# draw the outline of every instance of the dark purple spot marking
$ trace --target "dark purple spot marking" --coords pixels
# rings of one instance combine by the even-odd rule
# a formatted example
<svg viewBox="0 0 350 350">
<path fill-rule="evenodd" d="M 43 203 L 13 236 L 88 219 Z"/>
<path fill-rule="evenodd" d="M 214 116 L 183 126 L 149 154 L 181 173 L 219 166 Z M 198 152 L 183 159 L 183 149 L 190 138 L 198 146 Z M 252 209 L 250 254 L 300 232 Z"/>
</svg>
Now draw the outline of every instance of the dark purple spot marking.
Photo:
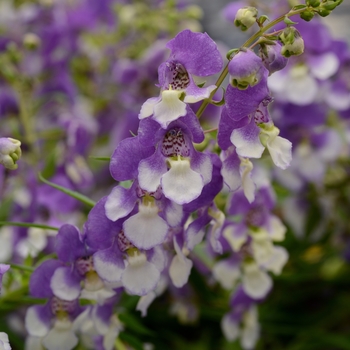
<svg viewBox="0 0 350 350">
<path fill-rule="evenodd" d="M 162 154 L 167 157 L 180 156 L 184 157 L 188 157 L 190 154 L 190 150 L 182 131 L 180 128 L 174 128 L 167 132 L 163 140 L 162 147 Z"/>
</svg>

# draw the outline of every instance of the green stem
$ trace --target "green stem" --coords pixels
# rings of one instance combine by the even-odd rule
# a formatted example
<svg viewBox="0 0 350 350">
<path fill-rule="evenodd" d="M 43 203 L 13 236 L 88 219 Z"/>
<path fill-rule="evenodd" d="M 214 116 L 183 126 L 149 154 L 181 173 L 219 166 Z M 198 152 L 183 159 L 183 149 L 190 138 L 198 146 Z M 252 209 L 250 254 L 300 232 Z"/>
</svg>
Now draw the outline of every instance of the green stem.
<svg viewBox="0 0 350 350">
<path fill-rule="evenodd" d="M 260 38 L 260 36 L 277 24 L 283 21 L 285 17 L 290 17 L 304 12 L 307 8 L 296 10 L 292 10 L 286 14 L 283 15 L 274 20 L 267 25 L 263 27 L 246 41 L 240 48 L 246 48 L 250 46 L 254 41 Z M 208 99 L 205 99 L 202 103 L 196 114 L 198 118 L 200 118 L 216 92 L 223 82 L 228 74 L 228 67 L 229 63 L 232 58 L 232 56 L 229 61 L 226 65 L 215 84 L 216 85 L 216 89 L 212 91 Z"/>
<path fill-rule="evenodd" d="M 58 231 L 59 229 L 59 228 L 51 226 L 40 224 L 30 223 L 20 222 L 16 222 L 0 221 L 0 227 L 3 226 L 12 226 L 25 227 L 29 227 L 40 228 L 45 229 Z"/>
</svg>

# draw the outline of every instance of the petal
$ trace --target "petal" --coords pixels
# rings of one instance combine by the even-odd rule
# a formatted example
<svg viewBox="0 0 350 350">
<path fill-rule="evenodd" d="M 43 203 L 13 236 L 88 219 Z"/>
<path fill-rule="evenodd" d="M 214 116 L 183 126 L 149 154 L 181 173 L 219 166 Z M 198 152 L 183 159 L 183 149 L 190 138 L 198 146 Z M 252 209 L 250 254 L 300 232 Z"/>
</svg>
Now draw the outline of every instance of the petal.
<svg viewBox="0 0 350 350">
<path fill-rule="evenodd" d="M 113 178 L 117 181 L 124 181 L 138 178 L 137 177 L 137 172 L 139 163 L 141 160 L 150 156 L 154 153 L 154 147 L 150 146 L 149 147 L 142 145 L 137 137 L 131 137 L 125 139 L 121 141 L 115 150 L 111 158 L 110 165 L 110 171 Z"/>
<path fill-rule="evenodd" d="M 161 99 L 160 95 L 159 97 L 155 97 L 147 99 L 142 106 L 139 115 L 139 119 L 143 119 L 148 117 L 152 115 L 153 114 L 154 106 L 158 103 L 159 103 Z"/>
<path fill-rule="evenodd" d="M 236 152 L 234 147 L 232 146 L 227 152 L 223 151 L 222 154 L 225 158 L 222 164 L 221 174 L 222 174 L 225 183 L 231 191 L 235 191 L 241 186 L 242 182 L 240 171 L 240 167 L 241 161 Z"/>
<path fill-rule="evenodd" d="M 250 123 L 242 128 L 233 130 L 230 139 L 233 145 L 236 146 L 236 151 L 238 155 L 242 157 L 255 158 L 260 158 L 265 148 L 261 143 L 259 138 L 260 132 L 260 128 L 256 126 L 253 117 Z"/>
<path fill-rule="evenodd" d="M 190 168 L 190 161 L 187 159 L 182 159 L 174 160 L 168 159 L 171 166 L 170 170 L 165 174 L 163 176 L 161 180 L 162 187 L 165 197 L 179 204 L 183 204 L 188 203 L 197 198 L 201 193 L 204 185 L 202 176 Z"/>
<path fill-rule="evenodd" d="M 40 305 L 36 305 L 28 308 L 25 318 L 25 325 L 26 329 L 30 335 L 34 336 L 41 337 L 45 336 L 49 331 L 51 327 L 50 322 L 51 324 L 52 313 L 49 312 L 49 308 L 45 305 L 45 306 Z"/>
<path fill-rule="evenodd" d="M 45 347 L 49 350 L 72 350 L 78 343 L 78 339 L 76 335 L 72 332 L 71 327 L 71 322 L 67 319 L 61 320 L 57 319 L 54 326 L 45 337 L 42 342 Z"/>
<path fill-rule="evenodd" d="M 304 75 L 300 77 L 295 78 L 290 77 L 286 86 L 285 95 L 289 101 L 298 105 L 302 105 L 302 106 L 310 104 L 315 101 L 318 94 L 319 90 L 318 84 L 314 78 L 308 75 Z"/>
<path fill-rule="evenodd" d="M 81 278 L 73 273 L 69 267 L 58 267 L 55 271 L 51 279 L 50 285 L 54 295 L 61 299 L 70 301 L 74 300 L 78 298 L 81 290 L 80 282 Z"/>
<path fill-rule="evenodd" d="M 158 214 L 159 209 L 156 205 L 151 203 L 148 206 L 141 203 L 139 205 L 139 212 L 128 219 L 123 224 L 125 236 L 138 248 L 147 250 L 152 248 L 162 243 L 165 239 L 168 232 L 169 227 L 166 222 Z"/>
<path fill-rule="evenodd" d="M 78 258 L 84 256 L 86 253 L 84 244 L 80 238 L 80 233 L 76 226 L 71 225 L 67 224 L 62 226 L 59 230 L 58 234 L 56 236 L 55 247 L 57 255 L 60 260 L 64 262 L 74 262 Z"/>
<path fill-rule="evenodd" d="M 203 181 L 204 185 L 208 184 L 211 180 L 212 179 L 213 165 L 210 156 L 206 154 L 204 154 L 200 152 L 194 151 L 191 155 L 191 169 L 203 176 Z"/>
<path fill-rule="evenodd" d="M 105 209 L 107 218 L 113 221 L 126 217 L 134 208 L 137 200 L 136 189 L 134 185 L 129 189 L 119 186 L 115 186 L 111 193 L 107 198 L 105 205 Z"/>
<path fill-rule="evenodd" d="M 183 122 L 192 134 L 193 142 L 198 143 L 200 143 L 204 141 L 204 135 L 203 130 L 199 121 L 197 117 L 190 107 L 188 105 L 187 108 L 187 112 L 185 116 L 180 118 L 179 121 Z"/>
<path fill-rule="evenodd" d="M 242 185 L 244 194 L 250 204 L 251 203 L 255 200 L 255 184 L 251 177 L 252 173 L 253 165 L 249 160 L 250 159 L 243 159 L 241 160 L 240 169 L 240 173 L 242 180 Z"/>
<path fill-rule="evenodd" d="M 205 33 L 195 33 L 187 29 L 181 32 L 173 39 L 166 44 L 166 47 L 171 50 L 171 54 L 170 58 L 184 65 L 184 66 L 189 73 L 200 76 L 208 76 L 217 73 L 222 69 L 223 61 L 220 52 L 218 51 L 216 43 Z"/>
<path fill-rule="evenodd" d="M 138 256 L 129 257 L 129 263 L 125 270 L 122 277 L 122 281 L 125 288 L 130 294 L 142 296 L 147 294 L 156 287 L 160 277 L 160 272 L 155 266 L 155 265 L 147 261 L 144 254 L 141 254 Z"/>
<path fill-rule="evenodd" d="M 186 104 L 182 101 L 179 98 L 182 92 L 175 90 L 164 90 L 162 93 L 162 99 L 154 108 L 154 112 L 153 119 L 157 121 L 162 127 L 162 128 L 166 129 L 169 124 L 173 121 L 178 119 L 178 118 L 186 115 Z"/>
<path fill-rule="evenodd" d="M 230 245 L 231 247 L 234 252 L 238 252 L 241 248 L 248 238 L 246 225 L 243 223 L 239 223 L 241 224 L 233 224 L 226 226 L 224 230 L 223 231 L 223 235 Z"/>
<path fill-rule="evenodd" d="M 191 260 L 186 258 L 182 258 L 177 255 L 175 255 L 170 265 L 169 270 L 169 274 L 172 281 L 175 287 L 180 288 L 184 286 L 187 282 L 192 268 L 193 264 Z"/>
<path fill-rule="evenodd" d="M 192 78 L 190 78 L 191 82 L 187 88 L 185 90 L 186 96 L 185 94 L 184 102 L 187 103 L 194 103 L 205 99 L 209 97 L 212 91 L 216 89 L 216 85 L 211 85 L 207 87 L 203 88 L 200 88 L 194 83 Z"/>
<path fill-rule="evenodd" d="M 292 159 L 292 143 L 288 140 L 279 136 L 276 136 L 276 137 L 267 141 L 267 147 L 271 156 L 272 159 L 275 165 L 282 169 L 285 169 L 289 166 Z"/>
<path fill-rule="evenodd" d="M 338 58 L 335 54 L 331 52 L 328 52 L 321 55 L 313 56 L 312 55 L 309 59 L 310 63 L 309 66 L 312 73 L 315 77 L 321 80 L 325 80 L 329 78 L 335 74 L 338 71 L 340 63 Z"/>
<path fill-rule="evenodd" d="M 146 295 L 145 296 L 141 296 L 137 304 L 136 309 L 136 310 L 141 312 L 141 316 L 144 317 L 148 314 L 147 313 L 148 307 L 149 307 L 156 297 L 156 294 L 153 290 Z"/>
<path fill-rule="evenodd" d="M 138 168 L 138 181 L 141 188 L 149 192 L 155 192 L 160 184 L 161 177 L 167 170 L 165 159 L 160 153 L 160 150 L 150 157 L 141 161 Z"/>
<path fill-rule="evenodd" d="M 251 263 L 243 265 L 243 272 L 244 270 L 242 281 L 242 285 L 244 290 L 246 294 L 252 298 L 256 299 L 260 299 L 266 296 L 269 291 L 271 290 L 272 286 L 272 280 L 270 276 L 266 272 L 259 269 L 255 263 Z"/>
<path fill-rule="evenodd" d="M 287 262 L 289 257 L 289 255 L 287 251 L 284 247 L 276 246 L 274 248 L 271 256 L 270 259 L 263 264 L 263 267 L 269 271 L 273 272 L 276 276 L 277 275 L 281 274 L 283 268 Z"/>
<path fill-rule="evenodd" d="M 106 281 L 111 282 L 116 282 L 121 280 L 122 274 L 125 268 L 124 260 L 121 255 L 116 252 L 113 247 L 105 250 L 101 250 L 97 252 L 93 255 L 93 259 L 94 267 L 100 278 Z"/>
<path fill-rule="evenodd" d="M 213 275 L 215 279 L 219 282 L 224 289 L 228 290 L 232 290 L 234 287 L 239 278 L 240 278 L 241 274 L 239 267 L 231 262 L 226 260 L 224 260 L 215 264 L 213 268 Z"/>
<path fill-rule="evenodd" d="M 227 341 L 231 342 L 237 339 L 239 335 L 239 326 L 237 322 L 235 322 L 231 315 L 228 314 L 224 316 L 221 322 L 221 328 Z"/>
<path fill-rule="evenodd" d="M 165 203 L 166 203 L 163 209 L 163 210 L 165 214 L 165 219 L 169 226 L 174 227 L 175 227 L 181 224 L 182 219 L 184 215 L 183 210 L 183 206 L 180 205 L 165 198 Z"/>
</svg>

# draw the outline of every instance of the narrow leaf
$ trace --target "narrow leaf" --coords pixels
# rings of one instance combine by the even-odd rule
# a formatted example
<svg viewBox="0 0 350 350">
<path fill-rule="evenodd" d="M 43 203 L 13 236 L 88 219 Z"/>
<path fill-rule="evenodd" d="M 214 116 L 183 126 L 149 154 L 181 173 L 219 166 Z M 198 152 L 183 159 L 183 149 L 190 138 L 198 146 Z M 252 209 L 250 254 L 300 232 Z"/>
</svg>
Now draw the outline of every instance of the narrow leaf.
<svg viewBox="0 0 350 350">
<path fill-rule="evenodd" d="M 39 179 L 46 184 L 54 188 L 59 190 L 64 193 L 78 200 L 91 207 L 95 206 L 96 203 L 95 202 L 84 195 L 81 194 L 75 191 L 73 191 L 64 187 L 51 182 L 47 180 L 39 173 L 38 172 Z"/>
<path fill-rule="evenodd" d="M 40 224 L 31 223 L 21 222 L 16 222 L 0 221 L 0 226 L 10 226 L 27 227 L 31 227 L 58 231 L 59 229 L 59 228 L 51 226 Z"/>
<path fill-rule="evenodd" d="M 128 313 L 122 313 L 118 315 L 118 317 L 122 323 L 124 323 L 127 327 L 129 329 L 137 333 L 147 335 L 153 335 L 153 332 L 145 327 L 136 317 Z"/>
<path fill-rule="evenodd" d="M 288 25 L 294 25 L 298 23 L 293 21 L 289 18 L 287 17 L 286 17 L 284 19 L 284 23 Z"/>
</svg>

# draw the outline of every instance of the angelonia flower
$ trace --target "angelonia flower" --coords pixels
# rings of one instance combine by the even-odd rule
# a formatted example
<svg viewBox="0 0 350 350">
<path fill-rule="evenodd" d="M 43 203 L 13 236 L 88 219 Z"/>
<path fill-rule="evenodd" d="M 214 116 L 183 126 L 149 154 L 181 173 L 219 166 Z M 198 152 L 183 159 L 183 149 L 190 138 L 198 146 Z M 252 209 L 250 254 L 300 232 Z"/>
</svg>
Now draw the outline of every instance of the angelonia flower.
<svg viewBox="0 0 350 350">
<path fill-rule="evenodd" d="M 3 332 L 0 332 L 0 343 L 1 349 L 7 350 L 11 350 L 12 349 L 9 342 L 9 338 L 7 334 Z"/>
<path fill-rule="evenodd" d="M 286 57 L 289 57 L 293 55 L 299 55 L 303 53 L 304 51 L 304 42 L 299 32 L 296 28 L 292 27 L 288 27 L 280 34 L 279 38 L 283 45 L 281 50 L 281 54 Z"/>
<path fill-rule="evenodd" d="M 2 283 L 2 279 L 4 274 L 10 269 L 10 265 L 4 264 L 0 264 L 0 293 L 1 295 Z"/>
</svg>

